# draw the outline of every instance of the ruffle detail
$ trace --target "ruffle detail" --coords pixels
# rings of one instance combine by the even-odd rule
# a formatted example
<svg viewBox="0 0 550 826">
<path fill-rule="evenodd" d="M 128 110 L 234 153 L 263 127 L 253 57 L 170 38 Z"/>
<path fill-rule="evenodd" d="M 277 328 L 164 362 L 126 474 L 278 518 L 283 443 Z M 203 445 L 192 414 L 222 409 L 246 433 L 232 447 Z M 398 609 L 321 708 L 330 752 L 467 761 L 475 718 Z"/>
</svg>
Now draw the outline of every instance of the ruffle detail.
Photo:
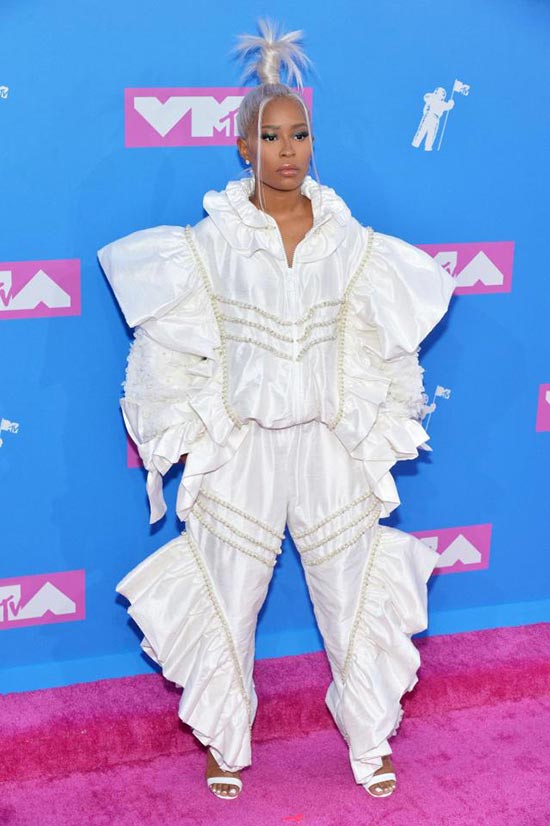
<svg viewBox="0 0 550 826">
<path fill-rule="evenodd" d="M 411 418 L 411 414 L 422 412 L 425 398 L 420 371 L 410 370 L 409 375 L 413 382 L 407 382 L 407 367 L 403 365 L 403 373 L 396 378 L 395 364 L 391 367 L 367 352 L 362 334 L 356 330 L 350 330 L 345 340 L 342 368 L 344 375 L 344 397 L 342 417 L 333 430 L 353 458 L 363 461 L 371 489 L 382 502 L 381 518 L 386 517 L 401 503 L 394 480 L 389 472 L 397 461 L 416 458 L 419 454 L 417 448 L 432 450 L 426 443 L 430 437 L 418 420 Z M 396 386 L 400 387 L 397 398 L 393 393 Z"/>
<path fill-rule="evenodd" d="M 167 312 L 179 303 L 196 288 L 198 281 L 191 252 L 185 242 L 184 229 L 177 226 L 161 225 L 131 233 L 106 245 L 97 251 L 99 261 L 111 286 L 128 325 L 132 328 Z"/>
<path fill-rule="evenodd" d="M 164 475 L 171 466 L 177 462 L 182 454 L 187 454 L 184 469 L 177 496 L 176 513 L 181 522 L 186 520 L 198 494 L 204 474 L 223 465 L 232 457 L 247 434 L 250 425 L 244 423 L 239 426 L 230 417 L 224 402 L 221 350 L 217 349 L 210 358 L 205 357 L 187 370 L 188 380 L 180 382 L 180 391 L 186 394 L 186 413 L 182 414 L 179 424 L 165 431 L 155 439 L 151 447 L 153 455 L 149 465 L 146 445 L 137 445 L 148 473 L 147 488 L 151 509 L 151 523 L 166 513 L 166 506 L 162 493 L 162 482 L 157 473 Z M 185 341 L 185 331 L 182 331 L 182 341 Z M 167 323 L 173 324 L 172 319 L 166 318 Z"/>
<path fill-rule="evenodd" d="M 201 487 L 204 475 L 219 468 L 231 459 L 251 431 L 251 423 L 247 422 L 239 428 L 233 425 L 229 431 L 224 444 L 217 444 L 211 437 L 204 437 L 195 443 L 186 460 L 184 471 L 177 494 L 176 511 L 178 518 L 182 521 L 186 521 L 198 495 Z"/>
<path fill-rule="evenodd" d="M 455 287 L 455 280 L 437 261 L 424 251 L 400 238 L 375 231 L 372 250 L 365 276 L 357 281 L 355 293 L 357 311 L 365 323 L 375 327 L 377 335 L 371 345 L 382 359 L 387 360 L 416 352 L 420 344 L 446 313 Z"/>
<path fill-rule="evenodd" d="M 226 763 L 219 763 L 224 770 L 234 771 L 251 763 L 249 726 L 254 718 L 257 700 L 253 684 L 244 686 L 233 643 L 208 573 L 192 539 L 185 532 L 146 558 L 117 584 L 116 590 L 130 601 L 128 612 L 145 635 L 140 644 L 145 653 L 162 668 L 163 676 L 177 685 L 184 687 L 179 706 L 179 717 L 193 729 L 193 734 L 204 744 L 224 755 Z"/>
<path fill-rule="evenodd" d="M 271 216 L 257 208 L 249 199 L 254 189 L 254 175 L 242 179 L 230 181 L 223 191 L 210 190 L 203 198 L 203 207 L 227 243 L 242 255 L 250 257 L 259 250 L 267 250 L 274 258 L 283 260 L 286 267 L 286 257 L 277 231 L 277 223 Z M 341 197 L 330 187 L 322 185 L 307 174 L 301 185 L 301 192 L 311 200 L 313 215 L 313 226 L 301 245 L 300 260 L 305 263 L 328 257 L 346 237 L 352 216 L 349 209 Z"/>
<path fill-rule="evenodd" d="M 431 451 L 428 441 L 431 437 L 420 424 L 428 409 L 423 383 L 424 370 L 419 363 L 419 344 L 446 311 L 455 282 L 428 254 L 397 238 L 374 232 L 372 252 L 365 269 L 351 289 L 340 358 L 342 407 L 340 418 L 333 430 L 353 458 L 363 461 L 372 491 L 382 502 L 381 518 L 387 517 L 401 502 L 390 470 L 398 461 L 418 458 L 419 449 Z"/>
<path fill-rule="evenodd" d="M 129 325 L 137 327 L 129 356 L 121 406 L 126 427 L 137 448 L 147 473 L 147 491 L 150 507 L 150 522 L 154 523 L 165 515 L 167 508 L 163 495 L 163 477 L 183 454 L 188 454 L 184 475 L 191 479 L 178 494 L 177 516 L 184 521 L 198 492 L 203 472 L 229 460 L 246 434 L 246 428 L 239 428 L 225 407 L 223 387 L 222 344 L 211 301 L 182 227 L 159 226 L 136 232 L 110 243 L 98 251 L 98 257 Z"/>
<path fill-rule="evenodd" d="M 427 582 L 439 558 L 438 553 L 412 535 L 388 526 L 378 525 L 376 544 L 371 551 L 375 554 L 370 571 L 368 562 L 363 582 L 347 671 L 343 685 L 327 694 L 327 704 L 343 732 L 353 729 L 355 733 L 350 749 L 351 764 L 357 783 L 365 783 L 382 764 L 381 756 L 392 752 L 387 740 L 397 732 L 404 713 L 400 701 L 404 693 L 411 691 L 418 681 L 417 671 L 420 665 L 420 655 L 410 636 L 427 628 Z M 363 723 L 359 733 L 355 722 L 360 719 Z"/>
</svg>

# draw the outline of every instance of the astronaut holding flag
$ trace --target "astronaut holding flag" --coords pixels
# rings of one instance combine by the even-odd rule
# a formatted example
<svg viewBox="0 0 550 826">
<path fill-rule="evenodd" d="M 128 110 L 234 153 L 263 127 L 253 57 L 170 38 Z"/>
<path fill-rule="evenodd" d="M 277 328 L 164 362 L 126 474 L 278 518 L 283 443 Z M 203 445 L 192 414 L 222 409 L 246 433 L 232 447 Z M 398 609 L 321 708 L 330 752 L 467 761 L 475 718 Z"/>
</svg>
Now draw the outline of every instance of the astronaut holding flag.
<svg viewBox="0 0 550 826">
<path fill-rule="evenodd" d="M 427 414 L 427 419 L 422 425 L 427 432 L 429 423 L 432 414 L 437 407 L 437 405 L 434 400 L 436 396 L 441 396 L 446 399 L 449 399 L 451 395 L 451 388 L 446 388 L 437 384 L 432 401 L 429 405 L 425 405 L 423 412 L 423 416 Z M 431 447 L 424 445 L 424 449 L 431 450 Z"/>
<path fill-rule="evenodd" d="M 411 143 L 415 148 L 419 148 L 423 139 L 425 139 L 425 143 L 424 147 L 425 151 L 431 151 L 439 128 L 440 117 L 444 112 L 447 117 L 449 111 L 454 107 L 455 103 L 453 97 L 455 92 L 468 95 L 470 87 L 457 79 L 455 79 L 450 100 L 446 102 L 446 90 L 442 87 L 437 87 L 433 92 L 429 92 L 424 95 L 424 99 L 425 103 L 422 117 L 415 135 Z M 445 126 L 445 123 L 437 149 L 439 150 Z"/>
</svg>

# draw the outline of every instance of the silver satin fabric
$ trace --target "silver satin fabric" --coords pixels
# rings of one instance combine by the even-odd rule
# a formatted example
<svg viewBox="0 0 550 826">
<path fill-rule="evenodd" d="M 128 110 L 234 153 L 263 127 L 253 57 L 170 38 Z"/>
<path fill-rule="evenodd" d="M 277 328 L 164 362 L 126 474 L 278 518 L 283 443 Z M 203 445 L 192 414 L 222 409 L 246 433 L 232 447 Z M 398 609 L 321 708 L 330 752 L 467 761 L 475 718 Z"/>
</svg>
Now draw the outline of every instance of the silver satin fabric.
<svg viewBox="0 0 550 826">
<path fill-rule="evenodd" d="M 165 676 L 184 687 L 178 713 L 202 743 L 211 747 L 222 769 L 233 771 L 251 764 L 251 732 L 257 701 L 253 679 L 254 641 L 257 618 L 270 582 L 285 524 L 293 536 L 308 534 L 295 542 L 302 558 L 308 589 L 334 677 L 325 700 L 349 746 L 350 761 L 357 783 L 364 783 L 382 763 L 379 757 L 392 751 L 387 739 L 401 721 L 400 696 L 415 685 L 420 656 L 409 636 L 427 627 L 426 582 L 438 558 L 437 553 L 408 533 L 372 522 L 381 503 L 369 493 L 369 481 L 364 464 L 351 458 L 338 439 L 321 423 L 315 421 L 283 429 L 267 429 L 253 423 L 239 449 L 228 462 L 205 476 L 201 492 L 187 519 L 185 532 L 139 565 L 116 586 L 131 602 L 128 611 L 144 632 L 143 649 L 162 666 Z"/>
<path fill-rule="evenodd" d="M 416 684 L 419 656 L 410 636 L 427 628 L 427 581 L 438 559 L 437 553 L 411 535 L 379 524 L 400 502 L 390 469 L 398 460 L 415 458 L 430 438 L 420 424 L 425 405 L 418 345 L 446 312 L 455 282 L 429 255 L 400 239 L 360 226 L 336 192 L 306 177 L 302 192 L 312 200 L 314 225 L 296 249 L 292 268 L 288 266 L 276 222 L 249 202 L 252 180 L 232 181 L 220 192 L 210 191 L 203 200 L 208 216 L 192 228 L 161 226 L 138 231 L 103 247 L 97 255 L 129 325 L 135 328 L 121 404 L 125 422 L 145 465 L 152 523 L 165 514 L 161 477 L 187 452 L 176 509 L 186 531 L 137 565 L 116 586 L 130 601 L 129 612 L 145 634 L 141 646 L 162 668 L 165 676 L 183 688 L 179 713 L 200 741 L 211 748 L 222 768 L 234 771 L 251 763 L 251 730 L 257 706 L 253 672 L 255 627 L 287 524 L 303 561 L 306 580 L 333 674 L 325 700 L 348 746 L 355 781 L 364 784 L 381 764 L 402 717 L 401 696 Z"/>
</svg>

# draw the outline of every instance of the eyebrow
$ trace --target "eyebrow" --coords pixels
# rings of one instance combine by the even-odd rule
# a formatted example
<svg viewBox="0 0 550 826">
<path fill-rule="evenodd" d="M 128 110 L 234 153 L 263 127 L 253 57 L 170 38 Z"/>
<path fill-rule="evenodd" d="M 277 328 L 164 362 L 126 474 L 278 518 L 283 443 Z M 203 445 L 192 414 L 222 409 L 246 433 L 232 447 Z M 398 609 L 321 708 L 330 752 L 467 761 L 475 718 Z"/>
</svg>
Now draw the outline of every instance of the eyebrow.
<svg viewBox="0 0 550 826">
<path fill-rule="evenodd" d="M 281 127 L 277 125 L 267 124 L 262 124 L 262 128 L 270 128 L 276 130 L 281 128 Z M 307 126 L 307 123 L 303 122 L 299 122 L 301 123 L 294 124 L 290 127 L 293 129 L 302 126 Z"/>
</svg>

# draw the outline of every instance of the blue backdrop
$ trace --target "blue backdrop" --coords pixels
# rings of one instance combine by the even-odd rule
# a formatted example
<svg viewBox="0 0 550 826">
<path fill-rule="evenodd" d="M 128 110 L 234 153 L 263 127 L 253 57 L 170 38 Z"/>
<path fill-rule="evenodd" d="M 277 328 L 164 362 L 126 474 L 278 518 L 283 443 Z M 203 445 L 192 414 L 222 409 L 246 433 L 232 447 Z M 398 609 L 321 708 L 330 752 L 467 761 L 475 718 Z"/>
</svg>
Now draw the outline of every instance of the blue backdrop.
<svg viewBox="0 0 550 826">
<path fill-rule="evenodd" d="M 1 9 L 0 105 L 2 197 L 0 263 L 75 259 L 81 263 L 82 314 L 31 318 L 0 312 L 2 446 L 0 450 L 1 494 L 0 643 L 0 691 L 15 691 L 144 672 L 154 667 L 139 649 L 140 632 L 126 614 L 127 602 L 113 590 L 123 575 L 181 529 L 173 513 L 178 474 L 171 472 L 166 494 L 171 516 L 149 527 L 143 470 L 127 468 L 125 432 L 118 406 L 130 336 L 97 261 L 96 250 L 113 239 L 150 225 L 194 223 L 203 217 L 202 195 L 242 173 L 236 150 L 230 146 L 126 147 L 123 91 L 128 88 L 239 87 L 241 68 L 228 57 L 237 33 L 254 31 L 256 19 L 267 13 L 290 29 L 301 28 L 317 73 L 309 76 L 320 181 L 334 187 L 362 222 L 418 245 L 514 241 L 515 251 L 511 291 L 458 294 L 447 317 L 421 346 L 426 389 L 431 400 L 437 384 L 453 391 L 440 400 L 428 426 L 433 452 L 393 468 L 402 503 L 386 522 L 412 532 L 488 523 L 492 526 L 488 568 L 431 577 L 429 634 L 549 620 L 549 489 L 550 429 L 535 429 L 540 385 L 550 381 L 548 326 L 550 311 L 547 265 L 550 32 L 550 6 L 536 0 L 405 2 L 339 2 L 338 13 L 313 1 L 281 2 L 214 5 L 168 0 L 156 7 L 142 0 L 90 4 L 72 0 L 4 2 Z M 314 651 L 321 648 L 296 551 L 288 538 L 258 625 L 258 657 Z M 84 570 L 85 618 L 45 617 L 27 624 L 8 618 L 6 595 L 18 577 Z M 468 96 L 456 94 L 439 150 L 411 146 L 427 93 L 444 86 L 449 99 L 455 78 L 471 86 Z"/>
</svg>

